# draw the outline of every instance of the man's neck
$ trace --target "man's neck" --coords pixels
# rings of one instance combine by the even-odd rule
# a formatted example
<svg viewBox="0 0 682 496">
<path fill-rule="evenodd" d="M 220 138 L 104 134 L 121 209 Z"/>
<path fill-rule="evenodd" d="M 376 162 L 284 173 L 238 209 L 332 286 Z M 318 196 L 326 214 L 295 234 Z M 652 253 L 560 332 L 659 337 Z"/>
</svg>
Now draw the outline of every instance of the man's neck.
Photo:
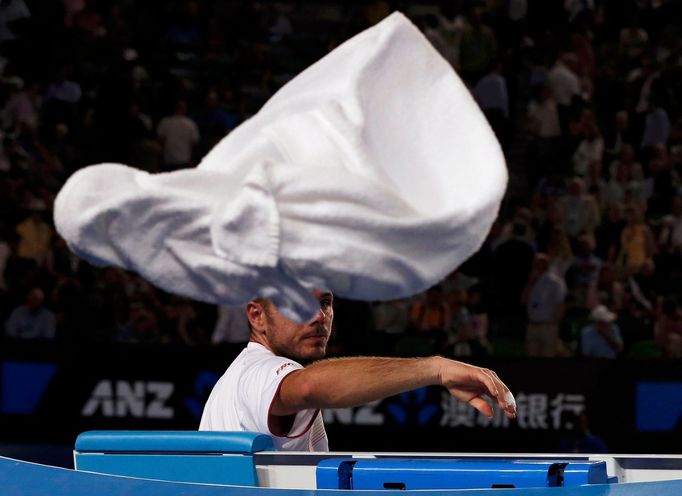
<svg viewBox="0 0 682 496">
<path fill-rule="evenodd" d="M 249 338 L 249 343 L 255 343 L 260 345 L 267 349 L 269 351 L 273 353 L 274 353 L 266 338 L 251 334 L 250 339 Z"/>
</svg>

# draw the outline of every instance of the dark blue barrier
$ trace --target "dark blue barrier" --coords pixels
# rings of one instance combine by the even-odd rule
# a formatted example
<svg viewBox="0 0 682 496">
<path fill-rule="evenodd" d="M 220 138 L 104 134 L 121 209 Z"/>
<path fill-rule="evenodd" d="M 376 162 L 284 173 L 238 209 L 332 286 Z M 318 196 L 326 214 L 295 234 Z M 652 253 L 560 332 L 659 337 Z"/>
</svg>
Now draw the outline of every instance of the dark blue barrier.
<svg viewBox="0 0 682 496">
<path fill-rule="evenodd" d="M 430 387 L 357 408 L 324 411 L 331 449 L 370 451 L 553 452 L 574 447 L 571 428 L 578 413 L 588 411 L 592 433 L 600 437 L 610 453 L 678 453 L 681 433 L 679 401 L 666 392 L 682 388 L 682 363 L 670 361 L 593 361 L 566 359 L 544 360 L 488 360 L 475 363 L 495 369 L 516 395 L 518 419 L 511 421 L 497 411 L 491 420 L 452 398 L 442 388 Z M 71 347 L 43 343 L 3 343 L 0 349 L 0 443 L 34 443 L 72 446 L 78 433 L 88 430 L 196 430 L 204 404 L 212 386 L 241 348 L 194 348 L 118 345 Z"/>
</svg>

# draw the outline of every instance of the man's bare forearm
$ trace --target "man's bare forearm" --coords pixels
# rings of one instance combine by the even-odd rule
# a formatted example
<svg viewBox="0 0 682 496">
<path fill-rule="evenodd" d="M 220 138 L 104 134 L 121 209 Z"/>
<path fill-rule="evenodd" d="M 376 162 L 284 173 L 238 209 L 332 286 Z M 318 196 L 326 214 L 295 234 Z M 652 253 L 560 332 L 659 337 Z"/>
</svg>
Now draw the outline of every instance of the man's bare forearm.
<svg viewBox="0 0 682 496">
<path fill-rule="evenodd" d="M 439 367 L 440 357 L 409 358 L 350 357 L 345 358 L 322 360 L 291 374 L 283 381 L 278 400 L 273 405 L 273 414 L 278 415 L 288 415 L 303 409 L 316 408 L 341 408 L 358 406 L 372 401 L 429 385 L 440 384 Z"/>
<path fill-rule="evenodd" d="M 438 356 L 424 358 L 389 358 L 365 357 L 334 359 L 317 362 L 302 370 L 293 372 L 283 380 L 279 393 L 273 400 L 271 414 L 277 416 L 290 415 L 304 409 L 340 408 L 357 406 L 429 385 L 442 385 L 454 397 L 469 404 L 487 416 L 494 415 L 489 398 L 511 417 L 516 415 L 515 401 L 508 387 L 502 382 L 494 371 Z"/>
</svg>

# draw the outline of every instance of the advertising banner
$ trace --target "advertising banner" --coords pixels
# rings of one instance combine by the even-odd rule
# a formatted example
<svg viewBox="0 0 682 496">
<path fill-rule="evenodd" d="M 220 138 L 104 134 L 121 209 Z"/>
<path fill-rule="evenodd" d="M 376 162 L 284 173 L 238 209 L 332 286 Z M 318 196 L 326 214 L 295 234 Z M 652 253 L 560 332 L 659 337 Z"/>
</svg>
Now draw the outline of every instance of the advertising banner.
<svg viewBox="0 0 682 496">
<path fill-rule="evenodd" d="M 507 419 L 498 409 L 490 419 L 449 395 L 442 387 L 428 387 L 355 408 L 323 411 L 332 450 L 366 451 L 535 452 L 577 451 L 601 446 L 610 453 L 679 452 L 682 423 L 682 365 L 674 362 L 559 360 L 490 360 L 476 364 L 494 369 L 510 387 L 516 396 L 518 415 L 514 420 Z M 241 348 L 185 348 L 112 345 L 62 348 L 40 343 L 11 343 L 0 352 L 0 442 L 72 443 L 81 431 L 107 429 L 196 430 L 208 393 Z M 585 432 L 595 438 L 585 444 Z"/>
</svg>

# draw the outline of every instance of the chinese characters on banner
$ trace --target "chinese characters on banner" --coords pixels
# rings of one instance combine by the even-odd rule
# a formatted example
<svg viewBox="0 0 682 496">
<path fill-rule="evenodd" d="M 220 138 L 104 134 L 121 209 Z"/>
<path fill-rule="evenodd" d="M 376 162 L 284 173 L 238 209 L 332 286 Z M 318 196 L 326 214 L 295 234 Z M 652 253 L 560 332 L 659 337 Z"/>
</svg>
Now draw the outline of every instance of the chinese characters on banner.
<svg viewBox="0 0 682 496">
<path fill-rule="evenodd" d="M 522 392 L 516 395 L 517 411 L 516 423 L 520 429 L 545 430 L 557 430 L 569 427 L 562 424 L 563 413 L 567 412 L 579 415 L 585 408 L 585 396 L 581 394 L 566 394 L 560 393 L 552 395 L 547 393 L 528 393 Z M 444 427 L 477 427 L 506 428 L 510 427 L 510 421 L 499 408 L 495 408 L 493 417 L 489 418 L 479 412 L 466 403 L 459 401 L 445 392 L 442 396 L 441 407 L 443 412 L 439 424 Z"/>
</svg>

